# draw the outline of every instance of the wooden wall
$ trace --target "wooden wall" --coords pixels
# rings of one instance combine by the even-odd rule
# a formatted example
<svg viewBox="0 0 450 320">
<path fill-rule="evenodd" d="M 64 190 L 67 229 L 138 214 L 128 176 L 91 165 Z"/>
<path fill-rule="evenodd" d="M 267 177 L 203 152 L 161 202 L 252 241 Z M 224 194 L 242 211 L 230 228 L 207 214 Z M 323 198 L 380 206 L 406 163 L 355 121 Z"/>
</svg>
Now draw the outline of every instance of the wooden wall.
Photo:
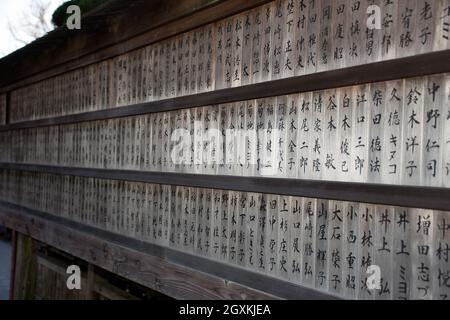
<svg viewBox="0 0 450 320">
<path fill-rule="evenodd" d="M 268 3 L 240 13 L 160 40 L 141 48 L 13 90 L 4 95 L 5 123 L 0 129 L 0 170 L 2 206 L 64 226 L 92 232 L 102 241 L 119 236 L 124 247 L 137 243 L 146 252 L 182 267 L 195 267 L 205 280 L 205 296 L 211 298 L 211 276 L 234 281 L 247 297 L 264 296 L 287 298 L 414 299 L 447 299 L 450 291 L 450 266 L 448 259 L 450 224 L 450 84 L 449 45 L 450 1 L 375 1 L 306 1 L 282 0 Z M 368 266 L 377 264 L 382 270 L 381 289 L 369 290 L 366 284 Z M 373 15 L 365 10 L 373 4 L 381 8 L 381 29 L 369 29 L 365 22 Z M 214 270 L 213 265 L 254 277 L 250 280 Z M 141 274 L 129 276 L 153 288 Z M 176 297 L 189 297 L 189 293 L 178 296 L 169 288 L 166 292 Z M 257 281 L 276 284 L 272 288 Z M 156 252 L 171 252 L 170 257 Z M 203 268 L 198 262 L 209 261 Z M 226 292 L 216 297 L 230 297 Z"/>
</svg>

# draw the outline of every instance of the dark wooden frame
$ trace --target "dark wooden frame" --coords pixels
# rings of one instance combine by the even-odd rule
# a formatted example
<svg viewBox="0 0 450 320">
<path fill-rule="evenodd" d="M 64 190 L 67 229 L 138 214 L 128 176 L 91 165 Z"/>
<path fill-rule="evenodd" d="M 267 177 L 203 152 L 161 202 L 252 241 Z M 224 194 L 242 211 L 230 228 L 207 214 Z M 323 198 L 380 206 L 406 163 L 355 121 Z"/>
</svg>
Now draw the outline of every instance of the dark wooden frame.
<svg viewBox="0 0 450 320">
<path fill-rule="evenodd" d="M 226 176 L 161 172 L 89 168 L 71 167 L 25 164 L 0 163 L 0 169 L 47 173 L 52 174 L 138 182 L 214 189 L 284 195 L 356 202 L 438 210 L 446 211 L 450 210 L 450 188 L 425 187 L 398 185 L 394 185 L 313 180 L 261 177 Z"/>
</svg>

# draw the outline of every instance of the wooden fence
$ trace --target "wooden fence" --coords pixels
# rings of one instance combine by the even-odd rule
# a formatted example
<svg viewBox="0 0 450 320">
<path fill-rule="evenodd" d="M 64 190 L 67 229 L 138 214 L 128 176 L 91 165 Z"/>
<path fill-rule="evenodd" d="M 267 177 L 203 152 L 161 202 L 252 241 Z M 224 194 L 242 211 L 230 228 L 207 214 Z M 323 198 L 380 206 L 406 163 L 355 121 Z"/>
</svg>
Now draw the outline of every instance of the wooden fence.
<svg viewBox="0 0 450 320">
<path fill-rule="evenodd" d="M 167 24 L 168 34 L 149 30 L 145 43 L 124 41 L 127 52 L 105 51 L 103 58 L 78 60 L 77 65 L 49 73 L 41 80 L 39 74 L 6 86 L 0 91 L 0 181 L 0 222 L 15 229 L 129 279 L 177 298 L 273 298 L 424 299 L 450 299 L 450 265 L 448 259 L 450 236 L 450 1 L 320 0 L 243 1 L 241 11 L 235 1 L 221 2 L 194 12 L 184 30 L 180 26 L 186 17 Z M 380 284 L 374 289 L 370 287 L 371 265 L 381 268 Z M 217 11 L 228 3 L 228 16 L 223 18 Z M 214 21 L 199 19 L 207 13 L 216 12 Z"/>
</svg>

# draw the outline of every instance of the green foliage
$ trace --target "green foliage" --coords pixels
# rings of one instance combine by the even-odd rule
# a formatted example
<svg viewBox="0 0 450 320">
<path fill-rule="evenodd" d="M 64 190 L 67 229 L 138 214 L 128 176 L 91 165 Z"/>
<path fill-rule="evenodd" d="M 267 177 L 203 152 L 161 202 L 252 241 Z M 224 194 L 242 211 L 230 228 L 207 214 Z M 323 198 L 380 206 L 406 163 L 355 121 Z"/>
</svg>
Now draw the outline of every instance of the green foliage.
<svg viewBox="0 0 450 320">
<path fill-rule="evenodd" d="M 60 5 L 55 11 L 52 16 L 52 23 L 57 27 L 65 25 L 68 17 L 70 16 L 67 13 L 67 8 L 71 5 L 75 5 L 79 6 L 82 14 L 83 14 L 93 9 L 99 5 L 105 2 L 107 0 L 70 0 L 72 1 L 67 1 Z"/>
</svg>

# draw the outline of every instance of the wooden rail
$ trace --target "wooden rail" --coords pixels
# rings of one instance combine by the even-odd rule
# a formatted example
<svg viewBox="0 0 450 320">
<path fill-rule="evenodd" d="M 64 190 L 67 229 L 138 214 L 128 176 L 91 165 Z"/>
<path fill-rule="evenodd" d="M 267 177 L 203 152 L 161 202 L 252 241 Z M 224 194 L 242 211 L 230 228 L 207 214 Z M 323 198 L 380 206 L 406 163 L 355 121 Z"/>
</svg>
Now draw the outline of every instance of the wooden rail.
<svg viewBox="0 0 450 320">
<path fill-rule="evenodd" d="M 285 195 L 357 202 L 439 210 L 450 211 L 450 188 L 445 188 L 374 184 L 364 183 L 354 183 L 330 181 L 259 177 L 226 176 L 161 172 L 150 172 L 140 171 L 53 166 L 28 164 L 0 163 L 0 168 L 3 169 L 45 173 L 62 175 L 88 177 L 114 180 L 129 181 L 204 188 L 273 194 Z"/>
</svg>

